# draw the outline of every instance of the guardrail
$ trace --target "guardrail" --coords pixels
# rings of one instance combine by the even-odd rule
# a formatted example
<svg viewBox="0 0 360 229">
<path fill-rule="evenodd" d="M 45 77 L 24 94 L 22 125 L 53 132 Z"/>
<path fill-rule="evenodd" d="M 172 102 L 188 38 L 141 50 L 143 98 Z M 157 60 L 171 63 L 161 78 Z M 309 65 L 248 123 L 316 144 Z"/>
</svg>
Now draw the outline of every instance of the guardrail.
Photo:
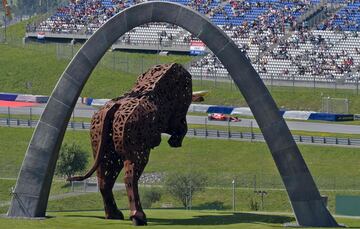
<svg viewBox="0 0 360 229">
<path fill-rule="evenodd" d="M 213 138 L 219 138 L 238 139 L 260 141 L 266 141 L 261 133 L 241 132 L 229 131 L 198 129 L 189 129 L 187 135 L 192 136 L 206 137 Z M 293 135 L 293 137 L 296 142 L 303 143 L 323 144 L 336 145 L 359 146 L 360 146 L 360 139 L 347 138 L 329 137 L 315 136 L 311 136 Z"/>
<path fill-rule="evenodd" d="M 263 136 L 261 133 L 249 132 L 228 131 L 208 129 L 189 128 L 188 131 L 187 136 L 199 137 L 206 138 L 213 138 L 228 139 L 237 140 L 260 141 L 265 141 Z M 349 146 L 360 146 L 360 139 L 332 137 L 312 136 L 293 135 L 294 140 L 299 143 L 320 144 L 334 145 Z M 17 127 L 27 127 L 31 128 L 36 126 L 39 120 L 30 120 L 16 119 L 0 118 L 0 126 Z M 84 122 L 69 122 L 68 129 L 81 130 L 88 130 L 90 127 L 90 123 Z"/>
</svg>

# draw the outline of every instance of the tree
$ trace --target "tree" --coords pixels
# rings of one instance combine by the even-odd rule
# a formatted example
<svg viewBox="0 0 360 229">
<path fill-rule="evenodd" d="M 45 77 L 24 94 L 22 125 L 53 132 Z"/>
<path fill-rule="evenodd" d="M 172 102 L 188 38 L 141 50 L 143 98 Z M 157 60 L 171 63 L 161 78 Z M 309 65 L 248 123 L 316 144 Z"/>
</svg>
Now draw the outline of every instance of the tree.
<svg viewBox="0 0 360 229">
<path fill-rule="evenodd" d="M 77 144 L 73 142 L 71 145 L 67 144 L 68 143 L 63 144 L 60 151 L 56 169 L 56 174 L 59 175 L 65 176 L 68 178 L 74 175 L 75 173 L 80 172 L 84 170 L 88 162 L 88 153 L 85 151 L 81 149 L 80 145 Z"/>
<path fill-rule="evenodd" d="M 176 173 L 170 174 L 167 176 L 165 184 L 168 192 L 175 198 L 181 201 L 184 207 L 188 207 L 192 197 L 195 193 L 203 191 L 205 187 L 207 182 L 207 178 L 203 173 L 195 172 L 189 172 L 185 173 Z"/>
</svg>

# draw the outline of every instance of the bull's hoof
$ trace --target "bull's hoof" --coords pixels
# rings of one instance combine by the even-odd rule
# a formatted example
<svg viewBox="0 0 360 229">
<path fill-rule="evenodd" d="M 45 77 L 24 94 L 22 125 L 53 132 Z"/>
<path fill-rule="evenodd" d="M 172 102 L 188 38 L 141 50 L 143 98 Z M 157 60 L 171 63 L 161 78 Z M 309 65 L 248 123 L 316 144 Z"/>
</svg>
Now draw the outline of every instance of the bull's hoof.
<svg viewBox="0 0 360 229">
<path fill-rule="evenodd" d="M 110 214 L 106 214 L 106 218 L 105 216 L 106 219 L 117 220 L 124 220 L 124 216 L 121 211 L 117 211 L 115 212 Z"/>
<path fill-rule="evenodd" d="M 134 216 L 132 217 L 131 218 L 131 219 L 133 223 L 134 226 L 146 226 L 147 224 L 147 220 L 145 219 L 141 219 L 135 216 Z"/>
</svg>

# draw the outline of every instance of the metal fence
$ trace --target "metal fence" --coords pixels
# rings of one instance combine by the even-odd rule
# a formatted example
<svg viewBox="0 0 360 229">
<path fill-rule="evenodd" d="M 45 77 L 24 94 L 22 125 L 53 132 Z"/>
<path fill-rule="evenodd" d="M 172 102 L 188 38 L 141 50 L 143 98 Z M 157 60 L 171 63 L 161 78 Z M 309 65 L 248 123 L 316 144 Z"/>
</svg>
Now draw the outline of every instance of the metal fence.
<svg viewBox="0 0 360 229">
<path fill-rule="evenodd" d="M 193 128 L 189 128 L 188 131 L 187 136 L 207 138 L 229 139 L 236 140 L 259 141 L 264 141 L 264 137 L 261 133 L 251 132 L 241 132 L 228 130 L 228 131 L 208 129 Z M 336 145 L 345 146 L 360 146 L 360 139 L 348 138 L 333 137 L 313 136 L 293 135 L 294 140 L 299 143 L 318 144 Z M 4 118 L 0 118 L 0 126 L 17 127 L 36 127 L 38 120 L 31 120 Z M 68 122 L 68 129 L 81 130 L 88 130 L 90 127 L 90 123 L 84 122 Z"/>
<path fill-rule="evenodd" d="M 228 171 L 224 172 L 220 170 L 216 172 L 206 171 L 207 183 L 207 188 L 216 188 L 229 189 L 233 180 L 235 180 L 237 188 L 259 190 L 265 189 L 270 190 L 284 190 L 285 188 L 280 176 L 275 171 L 263 171 L 261 167 L 262 163 L 260 160 L 257 167 L 248 172 L 237 172 L 236 167 L 232 173 Z M 313 172 L 313 178 L 320 190 L 327 191 L 335 190 L 348 192 L 355 191 L 360 191 L 360 180 L 355 176 L 346 176 L 342 174 L 338 174 L 335 176 L 327 176 L 324 171 L 324 175 Z M 98 190 L 97 182 L 95 177 L 91 177 L 90 180 L 87 180 L 79 182 L 75 182 L 69 187 L 68 191 L 77 192 L 97 192 Z M 5 168 L 0 168 L 0 179 L 5 180 L 15 181 L 18 175 L 20 169 L 20 165 L 13 166 Z M 145 181 L 138 184 L 148 186 L 152 185 L 155 186 L 161 186 L 165 184 L 166 177 L 175 171 L 164 171 L 164 177 L 154 182 L 149 182 Z M 191 164 L 176 164 L 177 168 L 183 171 L 198 171 L 196 167 L 192 167 Z M 114 189 L 119 190 L 124 188 L 120 179 Z M 64 177 L 55 177 L 59 180 L 65 181 Z M 240 167 L 244 166 L 239 160 L 238 166 Z M 141 176 L 146 175 L 146 172 Z"/>
<path fill-rule="evenodd" d="M 116 51 L 111 52 L 107 52 L 97 66 L 104 67 L 113 71 L 130 73 L 131 74 L 138 75 L 144 72 L 152 66 L 158 64 L 166 63 L 170 59 L 163 58 L 159 55 L 155 55 L 150 58 L 147 54 L 141 55 L 134 55 L 128 52 Z M 18 48 L 22 48 L 25 50 L 31 50 L 39 54 L 53 56 L 61 60 L 70 61 L 82 45 L 81 44 L 59 43 L 55 44 L 44 41 L 26 41 L 18 37 L 16 34 L 8 33 L 7 36 L 7 44 Z M 292 87 L 294 92 L 296 92 L 296 88 L 301 87 L 313 88 L 314 92 L 319 88 L 326 88 L 331 89 L 335 92 L 340 89 L 347 89 L 349 90 L 345 93 L 350 95 L 359 94 L 359 80 L 355 81 L 352 83 L 338 82 L 337 80 L 319 81 L 314 77 L 314 79 L 310 81 L 305 81 L 297 80 L 296 77 L 291 77 L 287 80 L 277 76 L 273 76 L 262 80 L 268 86 L 270 91 L 275 90 L 275 87 L 280 86 Z M 194 84 L 196 86 L 204 86 L 208 89 L 225 87 L 235 91 L 234 92 L 238 91 L 230 76 L 221 76 L 215 72 L 207 74 L 193 74 Z M 187 63 L 185 67 L 189 69 L 191 63 Z M 3 35 L 0 29 L 0 42 Z M 193 59 L 197 60 L 198 58 Z"/>
<path fill-rule="evenodd" d="M 349 114 L 349 99 L 345 98 L 339 98 L 323 97 L 322 100 L 322 112 L 328 113 L 343 114 Z"/>
<path fill-rule="evenodd" d="M 116 71 L 139 75 L 154 65 L 166 63 L 166 61 L 158 55 L 154 55 L 153 58 L 149 58 L 145 55 L 134 55 L 120 51 L 113 51 L 106 53 L 99 63 L 100 66 Z M 359 78 L 357 74 L 353 76 L 357 79 L 352 82 L 341 81 L 334 79 L 329 79 L 325 81 L 316 79 L 316 77 L 310 80 L 300 80 L 294 75 L 291 77 L 285 77 L 271 74 L 271 76 L 266 78 L 262 78 L 264 83 L 268 86 L 270 90 L 277 86 L 293 87 L 294 91 L 298 87 L 312 88 L 315 90 L 318 88 L 324 88 L 333 89 L 335 92 L 340 89 L 348 89 L 350 94 L 359 94 Z M 198 73 L 191 73 L 194 80 L 194 85 L 202 85 L 213 88 L 228 87 L 233 88 L 237 90 L 231 77 L 228 75 L 221 74 L 216 71 L 208 72 L 203 69 Z M 56 44 L 56 57 L 59 59 L 71 60 L 81 46 L 80 45 L 64 44 Z M 190 71 L 191 63 L 187 63 L 185 68 Z M 194 58 L 192 62 L 196 62 L 201 56 Z"/>
<path fill-rule="evenodd" d="M 150 56 L 146 54 L 135 54 L 119 51 L 108 51 L 103 57 L 99 63 L 98 66 L 104 67 L 111 70 L 115 71 L 128 73 L 138 75 L 143 73 L 153 66 L 156 65 L 165 63 L 169 60 L 160 56 L 161 55 L 156 55 Z M 81 46 L 77 45 L 65 44 L 56 44 L 56 55 L 57 59 L 71 60 L 80 48 Z"/>
</svg>

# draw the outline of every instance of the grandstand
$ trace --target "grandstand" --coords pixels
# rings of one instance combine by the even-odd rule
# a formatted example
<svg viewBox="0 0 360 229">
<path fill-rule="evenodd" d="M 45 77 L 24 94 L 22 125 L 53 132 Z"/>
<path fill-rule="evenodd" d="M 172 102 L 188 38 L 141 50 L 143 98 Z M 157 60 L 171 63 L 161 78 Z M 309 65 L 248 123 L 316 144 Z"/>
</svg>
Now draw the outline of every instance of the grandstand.
<svg viewBox="0 0 360 229">
<path fill-rule="evenodd" d="M 359 76 L 360 50 L 357 46 L 360 40 L 358 36 L 360 29 L 360 0 L 354 0 L 339 1 L 335 0 L 269 0 L 265 1 L 255 0 L 170 0 L 185 5 L 203 14 L 227 33 L 248 57 L 263 80 L 276 80 L 310 82 L 333 82 L 343 84 L 358 84 Z M 56 13 L 44 21 L 27 26 L 26 37 L 40 37 L 81 40 L 85 40 L 97 29 L 115 14 L 135 4 L 142 2 L 142 0 L 71 0 L 68 4 L 57 9 Z M 189 52 L 192 43 L 197 39 L 181 28 L 164 23 L 151 23 L 135 28 L 123 36 L 113 45 L 113 49 L 129 49 L 160 50 Z M 202 58 L 198 58 L 191 64 L 190 71 L 195 77 L 229 79 L 228 73 L 221 63 L 212 53 L 208 53 Z M 314 18 L 320 19 L 315 22 Z"/>
</svg>

